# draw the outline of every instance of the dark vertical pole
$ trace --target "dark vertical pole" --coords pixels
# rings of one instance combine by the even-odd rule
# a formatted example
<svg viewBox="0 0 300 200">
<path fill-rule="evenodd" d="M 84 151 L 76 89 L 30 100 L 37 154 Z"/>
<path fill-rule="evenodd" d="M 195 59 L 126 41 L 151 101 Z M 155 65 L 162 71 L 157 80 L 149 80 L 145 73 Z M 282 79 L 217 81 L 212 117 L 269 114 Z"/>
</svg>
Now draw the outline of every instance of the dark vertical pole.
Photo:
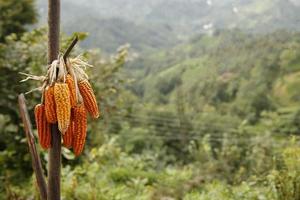
<svg viewBox="0 0 300 200">
<path fill-rule="evenodd" d="M 48 200 L 60 200 L 60 184 L 61 162 L 61 136 L 57 126 L 57 124 L 51 126 L 52 140 L 52 147 L 49 151 L 49 160 L 48 183 Z M 59 51 L 59 44 L 60 22 L 60 0 L 48 0 L 48 62 L 50 63 L 58 57 Z"/>
</svg>

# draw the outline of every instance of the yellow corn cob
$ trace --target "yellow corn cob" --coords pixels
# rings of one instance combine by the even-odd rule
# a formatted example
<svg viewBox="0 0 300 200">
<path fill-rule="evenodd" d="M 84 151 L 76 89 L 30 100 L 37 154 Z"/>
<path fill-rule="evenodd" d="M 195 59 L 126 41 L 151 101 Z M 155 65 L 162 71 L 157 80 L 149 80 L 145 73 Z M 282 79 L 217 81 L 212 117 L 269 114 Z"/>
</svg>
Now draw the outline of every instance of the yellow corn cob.
<svg viewBox="0 0 300 200">
<path fill-rule="evenodd" d="M 46 88 L 46 89 L 44 93 L 44 97 L 45 103 L 44 101 L 45 106 L 45 110 L 46 118 L 49 124 L 50 123 L 55 123 L 57 122 L 56 109 L 54 95 L 54 87 L 53 86 Z"/>
<path fill-rule="evenodd" d="M 74 153 L 76 156 L 80 155 L 83 150 L 85 144 L 87 127 L 87 113 L 84 104 L 82 104 L 75 106 L 73 110 L 74 122 L 74 130 L 73 145 L 73 149 Z"/>
<path fill-rule="evenodd" d="M 90 114 L 93 118 L 98 118 L 100 114 L 99 115 L 99 111 L 96 98 L 92 88 L 88 81 L 86 80 L 82 80 L 84 81 L 79 82 L 78 86 L 79 86 L 80 93 L 82 96 L 84 104 L 86 109 Z"/>
<path fill-rule="evenodd" d="M 54 95 L 56 107 L 57 119 L 58 123 L 58 127 L 61 133 L 64 134 L 67 130 L 70 123 L 71 111 L 70 94 L 68 86 L 66 83 L 55 83 L 54 88 Z"/>
<path fill-rule="evenodd" d="M 38 104 L 37 106 L 36 104 L 34 111 L 35 115 L 35 119 L 38 132 L 38 139 L 40 144 L 43 149 L 47 149 L 51 147 L 51 128 L 49 123 L 47 122 L 45 113 L 45 109 L 44 105 L 40 104 Z"/>
<path fill-rule="evenodd" d="M 66 77 L 66 82 L 68 85 L 70 93 L 70 100 L 72 108 L 75 106 L 76 106 L 77 102 L 76 95 L 76 91 L 75 84 L 74 80 L 70 74 L 69 73 Z"/>
</svg>

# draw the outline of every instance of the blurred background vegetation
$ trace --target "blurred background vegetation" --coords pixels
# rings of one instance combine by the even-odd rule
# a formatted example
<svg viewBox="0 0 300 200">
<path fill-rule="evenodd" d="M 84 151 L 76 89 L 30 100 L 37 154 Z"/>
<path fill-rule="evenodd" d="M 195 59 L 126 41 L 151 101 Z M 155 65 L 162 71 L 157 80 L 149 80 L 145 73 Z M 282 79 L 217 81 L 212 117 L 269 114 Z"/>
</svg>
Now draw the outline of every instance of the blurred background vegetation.
<svg viewBox="0 0 300 200">
<path fill-rule="evenodd" d="M 80 36 L 81 42 L 74 55 L 82 54 L 95 67 L 89 71 L 96 94 L 101 106 L 102 118 L 89 123 L 87 143 L 83 155 L 76 159 L 68 149 L 63 149 L 62 188 L 62 199 L 113 200 L 258 200 L 300 200 L 300 148 L 299 144 L 300 122 L 300 23 L 300 0 L 225 0 L 221 1 L 205 0 L 153 0 L 149 1 L 131 0 L 92 0 L 88 2 L 81 0 L 64 0 L 62 4 L 62 23 L 61 46 L 62 52 L 71 40 L 74 31 Z M 47 30 L 45 25 L 47 2 L 40 0 L 0 0 L 0 139 L 0 199 L 22 200 L 39 199 L 25 137 L 17 108 L 17 95 L 36 87 L 37 82 L 18 83 L 23 78 L 18 72 L 40 74 L 45 72 L 47 48 Z M 34 105 L 40 101 L 40 93 L 33 93 L 26 96 L 31 116 Z M 47 152 L 40 150 L 45 172 L 47 168 Z"/>
</svg>

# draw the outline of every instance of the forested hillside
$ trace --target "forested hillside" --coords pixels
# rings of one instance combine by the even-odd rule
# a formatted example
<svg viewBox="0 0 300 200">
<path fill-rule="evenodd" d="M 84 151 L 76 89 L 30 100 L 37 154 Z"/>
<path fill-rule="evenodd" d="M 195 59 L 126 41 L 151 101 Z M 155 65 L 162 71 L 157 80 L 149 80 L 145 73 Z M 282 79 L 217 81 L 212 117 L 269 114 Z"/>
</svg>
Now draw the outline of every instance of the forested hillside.
<svg viewBox="0 0 300 200">
<path fill-rule="evenodd" d="M 62 5 L 62 20 L 61 49 L 63 53 L 72 39 L 70 32 L 88 32 L 89 36 L 80 35 L 80 46 L 73 51 L 71 57 L 81 54 L 83 59 L 95 67 L 87 71 L 101 110 L 100 120 L 89 120 L 86 142 L 82 155 L 77 157 L 67 148 L 62 148 L 62 199 L 113 200 L 295 200 L 299 200 L 300 188 L 300 136 L 300 47 L 299 18 L 300 2 L 296 0 L 206 0 L 100 0 L 63 0 Z M 41 75 L 46 70 L 47 30 L 42 26 L 45 22 L 46 1 L 38 0 L 7 1 L 0 0 L 1 17 L 0 30 L 0 67 L 1 79 L 0 95 L 0 199 L 16 200 L 39 199 L 24 132 L 17 105 L 16 96 L 37 87 L 37 82 L 18 83 L 24 78 L 19 72 Z M 27 102 L 37 144 L 38 136 L 34 119 L 34 105 L 40 102 L 41 92 L 26 94 Z M 45 173 L 49 163 L 48 151 L 44 151 L 37 145 Z M 119 45 L 131 42 L 131 48 Z"/>
<path fill-rule="evenodd" d="M 201 35 L 194 38 L 186 44 L 180 45 L 170 50 L 162 51 L 144 57 L 136 60 L 132 63 L 128 64 L 127 68 L 132 77 L 136 77 L 136 84 L 133 85 L 133 91 L 145 101 L 161 104 L 175 104 L 178 88 L 184 91 L 185 103 L 190 106 L 194 106 L 195 111 L 201 112 L 205 106 L 213 106 L 217 108 L 227 107 L 226 112 L 247 116 L 253 111 L 257 114 L 263 111 L 262 108 L 267 110 L 276 108 L 277 105 L 281 106 L 297 103 L 297 91 L 292 91 L 297 89 L 297 74 L 300 70 L 299 53 L 299 34 L 285 31 L 279 31 L 266 35 L 257 35 L 249 34 L 236 30 L 230 31 L 220 31 L 211 36 L 207 35 Z M 284 99 L 280 97 L 282 93 L 289 94 Z M 239 103 L 247 103 L 242 106 Z M 263 105 L 258 105 L 261 103 L 266 103 Z M 241 107 L 241 110 L 235 110 Z"/>
<path fill-rule="evenodd" d="M 180 45 L 170 50 L 158 52 L 136 60 L 127 64 L 125 68 L 128 76 L 136 80 L 128 87 L 138 98 L 137 102 L 144 105 L 143 109 L 139 108 L 133 111 L 145 116 L 152 116 L 149 120 L 154 119 L 154 126 L 158 126 L 157 133 L 165 135 L 170 121 L 176 124 L 177 129 L 171 129 L 169 134 L 177 136 L 181 134 L 180 127 L 184 129 L 184 133 L 192 137 L 209 133 L 223 137 L 227 132 L 234 137 L 242 126 L 248 126 L 255 128 L 271 120 L 272 124 L 269 131 L 278 136 L 297 134 L 300 128 L 297 121 L 299 117 L 299 98 L 298 89 L 300 85 L 298 79 L 300 71 L 299 51 L 300 46 L 299 33 L 280 31 L 265 35 L 255 35 L 235 30 L 230 31 L 220 31 L 212 36 L 202 35 L 194 38 L 186 44 Z M 262 134 L 260 128 L 258 132 L 254 131 L 253 135 Z M 162 119 L 168 118 L 166 125 Z M 139 114 L 129 114 L 135 116 Z M 161 122 L 155 121 L 161 119 Z"/>
</svg>

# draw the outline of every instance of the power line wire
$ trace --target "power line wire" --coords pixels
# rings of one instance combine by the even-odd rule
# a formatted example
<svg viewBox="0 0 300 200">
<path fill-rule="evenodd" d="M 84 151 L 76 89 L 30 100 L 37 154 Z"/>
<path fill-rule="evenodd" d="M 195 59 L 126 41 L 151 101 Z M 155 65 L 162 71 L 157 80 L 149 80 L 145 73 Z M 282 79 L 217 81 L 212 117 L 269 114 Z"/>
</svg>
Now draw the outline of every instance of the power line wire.
<svg viewBox="0 0 300 200">
<path fill-rule="evenodd" d="M 185 125 L 184 124 L 182 125 L 177 126 L 171 122 L 165 122 L 162 120 L 152 120 L 151 118 L 145 119 L 136 118 L 126 117 L 115 117 L 111 119 L 117 119 L 119 120 L 126 119 L 130 122 L 135 122 L 144 123 L 146 125 L 160 125 L 165 127 L 169 126 L 170 127 L 179 128 L 177 129 L 186 128 L 192 129 L 196 127 L 198 130 L 201 129 L 205 130 L 209 129 L 206 127 L 200 126 L 194 126 L 197 125 L 203 125 L 199 123 L 197 124 L 192 124 L 191 122 L 191 126 Z M 218 127 L 214 126 L 213 128 L 224 128 L 222 127 Z M 233 132 L 236 130 L 234 129 L 230 130 Z M 152 123 L 152 124 L 150 123 L 151 121 Z M 163 126 L 166 125 L 168 126 Z"/>
<path fill-rule="evenodd" d="M 200 139 L 208 141 L 226 141 L 227 144 L 230 140 L 235 141 L 254 141 L 263 139 L 265 137 L 255 136 L 251 136 L 246 138 L 242 137 L 210 137 L 212 136 L 207 137 L 207 135 L 205 136 L 197 137 L 195 134 L 194 136 L 188 135 L 184 136 L 180 135 L 135 135 L 125 134 L 121 134 L 117 136 L 123 137 L 138 138 L 138 137 L 145 138 L 155 138 L 169 140 L 176 140 L 191 139 L 198 140 Z M 272 142 L 276 143 L 285 139 L 283 138 L 279 139 L 277 139 Z M 259 142 L 261 142 L 260 140 Z"/>
</svg>

